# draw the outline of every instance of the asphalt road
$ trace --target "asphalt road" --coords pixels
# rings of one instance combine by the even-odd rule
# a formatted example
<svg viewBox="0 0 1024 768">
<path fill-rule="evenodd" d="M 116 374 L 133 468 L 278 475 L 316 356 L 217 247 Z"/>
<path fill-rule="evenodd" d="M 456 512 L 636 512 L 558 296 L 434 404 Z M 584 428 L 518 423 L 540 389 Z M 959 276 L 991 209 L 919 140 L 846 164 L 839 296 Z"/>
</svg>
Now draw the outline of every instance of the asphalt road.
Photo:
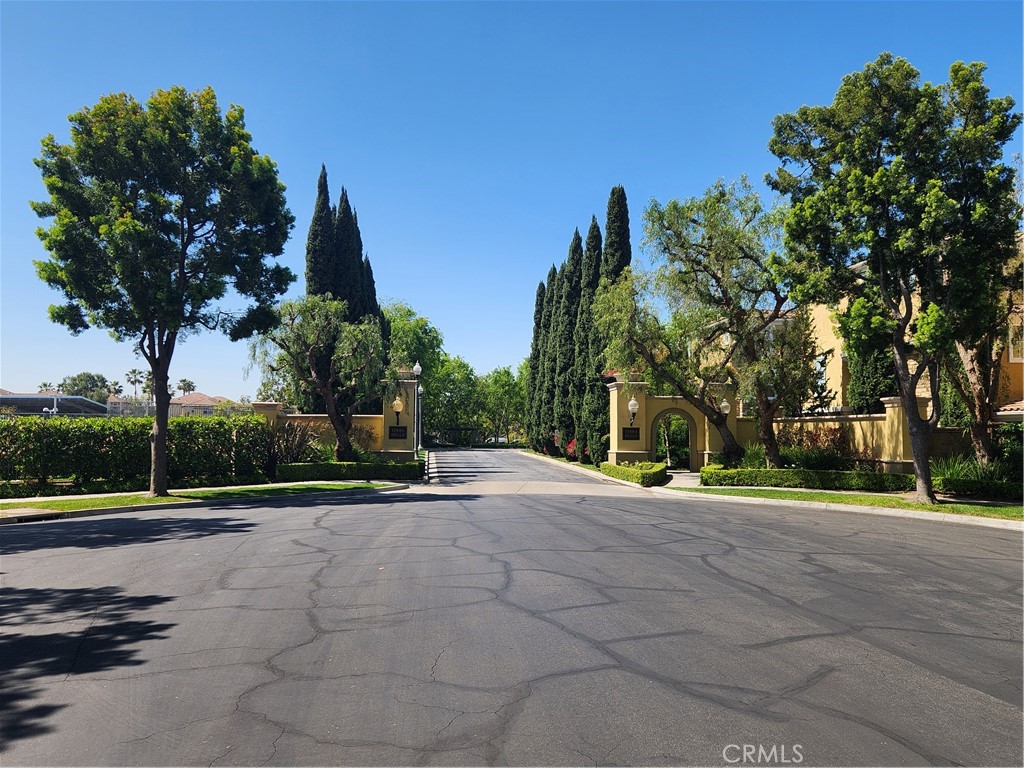
<svg viewBox="0 0 1024 768">
<path fill-rule="evenodd" d="M 4 526 L 0 531 L 3 765 L 795 765 L 1022 765 L 1022 538 L 1019 532 L 865 515 L 742 505 L 682 496 L 677 500 L 591 478 L 511 451 L 440 453 L 441 481 L 428 487 L 373 495 L 226 506 Z"/>
</svg>

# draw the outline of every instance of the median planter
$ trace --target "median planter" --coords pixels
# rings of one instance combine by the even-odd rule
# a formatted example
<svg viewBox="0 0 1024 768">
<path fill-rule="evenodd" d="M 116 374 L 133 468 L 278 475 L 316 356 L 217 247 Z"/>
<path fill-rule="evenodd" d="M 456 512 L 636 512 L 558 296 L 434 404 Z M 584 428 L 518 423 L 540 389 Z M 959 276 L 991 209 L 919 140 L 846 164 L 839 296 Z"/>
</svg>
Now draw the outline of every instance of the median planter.
<svg viewBox="0 0 1024 768">
<path fill-rule="evenodd" d="M 640 462 L 641 463 L 616 465 L 606 462 L 600 465 L 600 471 L 606 475 L 638 484 L 645 488 L 665 484 L 667 477 L 666 465 L 662 463 Z"/>
<path fill-rule="evenodd" d="M 278 465 L 276 481 L 281 482 L 290 482 L 320 480 L 386 480 L 406 482 L 417 482 L 423 478 L 425 469 L 424 461 L 392 464 L 355 462 L 319 462 L 282 464 Z"/>
</svg>

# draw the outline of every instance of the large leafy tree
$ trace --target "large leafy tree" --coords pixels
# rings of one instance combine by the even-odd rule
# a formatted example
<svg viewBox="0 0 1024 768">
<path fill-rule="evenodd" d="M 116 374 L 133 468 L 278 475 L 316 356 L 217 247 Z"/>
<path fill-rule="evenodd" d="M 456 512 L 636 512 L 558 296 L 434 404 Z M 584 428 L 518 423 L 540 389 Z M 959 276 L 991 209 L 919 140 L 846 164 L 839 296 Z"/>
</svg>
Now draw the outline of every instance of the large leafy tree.
<svg viewBox="0 0 1024 768">
<path fill-rule="evenodd" d="M 480 392 L 480 402 L 483 427 L 496 441 L 502 437 L 511 441 L 511 434 L 522 422 L 522 417 L 525 401 L 525 381 L 512 372 L 511 367 L 505 365 L 481 377 L 479 382 Z"/>
<path fill-rule="evenodd" d="M 768 183 L 792 199 L 792 214 L 787 223 L 787 238 L 822 269 L 823 283 L 835 295 L 857 296 L 866 285 L 874 286 L 892 324 L 891 345 L 894 367 L 911 441 L 918 500 L 934 502 L 929 463 L 930 441 L 941 416 L 940 369 L 957 341 L 969 343 L 990 315 L 988 309 L 1014 252 L 1019 211 L 1013 198 L 1013 169 L 1002 162 L 1002 150 L 1022 120 L 1011 98 L 990 98 L 983 81 L 984 65 L 954 63 L 946 84 L 921 83 L 918 71 L 907 61 L 885 53 L 861 71 L 845 76 L 830 106 L 807 107 L 776 117 L 770 149 L 782 162 Z M 923 414 L 918 409 L 918 388 L 924 388 L 930 408 Z"/>
<path fill-rule="evenodd" d="M 334 451 L 335 459 L 341 461 L 355 460 L 356 456 L 350 435 L 355 414 L 360 405 L 380 397 L 380 382 L 385 373 L 384 353 L 379 325 L 376 318 L 366 317 L 358 323 L 349 322 L 346 302 L 333 299 L 329 294 L 284 302 L 279 309 L 280 323 L 264 336 L 263 346 L 269 345 L 277 354 L 262 354 L 262 363 L 273 371 L 281 372 L 287 368 L 291 378 L 307 395 L 315 395 L 323 400 L 326 412 L 337 437 Z"/>
<path fill-rule="evenodd" d="M 294 278 L 290 270 L 267 259 L 280 255 L 293 223 L 274 161 L 253 149 L 241 106 L 232 106 L 222 114 L 212 88 L 191 93 L 178 87 L 154 93 L 144 105 L 128 94 L 112 94 L 70 116 L 71 142 L 63 145 L 50 135 L 43 139 L 41 157 L 36 160 L 50 199 L 32 204 L 37 214 L 51 223 L 38 231 L 50 258 L 35 263 L 41 279 L 64 294 L 65 303 L 50 307 L 50 318 L 76 334 L 93 325 L 108 329 L 116 339 L 133 342 L 150 367 L 156 400 L 150 493 L 167 495 L 167 433 L 169 368 L 177 342 L 200 329 L 222 329 L 234 340 L 268 328 L 277 320 L 272 304 Z M 252 301 L 243 312 L 231 313 L 217 307 L 229 288 Z"/>
<path fill-rule="evenodd" d="M 769 465 L 782 465 L 773 423 L 782 402 L 801 398 L 805 391 L 791 392 L 789 388 L 814 377 L 814 348 L 809 336 L 779 327 L 790 321 L 794 311 L 790 295 L 795 276 L 789 255 L 779 248 L 784 210 L 777 208 L 766 209 L 746 178 L 734 183 L 717 182 L 701 197 L 660 204 L 653 200 L 645 213 L 646 242 L 663 263 L 657 278 L 652 284 L 657 302 L 669 308 L 668 322 L 658 323 L 654 317 L 644 322 L 627 324 L 624 331 L 635 334 L 630 344 L 659 383 L 694 406 L 720 431 L 727 460 L 738 461 L 743 454 L 719 405 L 726 387 L 740 386 L 755 408 L 759 439 L 764 445 Z M 775 347 L 790 346 L 802 340 L 805 346 L 785 361 L 807 371 L 796 377 L 793 370 L 781 371 L 778 355 L 768 353 Z"/>
<path fill-rule="evenodd" d="M 478 379 L 471 365 L 461 357 L 442 354 L 438 367 L 430 382 L 423 401 L 423 432 L 436 435 L 441 441 L 454 444 L 467 444 L 473 441 L 480 428 L 481 394 Z"/>
<path fill-rule="evenodd" d="M 100 403 L 106 403 L 107 398 L 112 394 L 117 394 L 121 388 L 117 381 L 108 381 L 104 375 L 87 372 L 82 372 L 74 375 L 65 377 L 58 386 L 58 390 L 67 395 L 86 397 Z"/>
</svg>

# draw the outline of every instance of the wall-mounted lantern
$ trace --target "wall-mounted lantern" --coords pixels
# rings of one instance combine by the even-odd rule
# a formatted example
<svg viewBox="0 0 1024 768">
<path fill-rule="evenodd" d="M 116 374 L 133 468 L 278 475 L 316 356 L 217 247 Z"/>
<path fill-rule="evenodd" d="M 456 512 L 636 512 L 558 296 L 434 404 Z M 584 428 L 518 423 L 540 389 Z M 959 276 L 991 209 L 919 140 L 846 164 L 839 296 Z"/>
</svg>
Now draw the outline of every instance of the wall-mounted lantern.
<svg viewBox="0 0 1024 768">
<path fill-rule="evenodd" d="M 400 415 L 404 409 L 404 404 L 399 396 L 396 397 L 392 404 L 392 408 L 395 414 L 396 418 L 396 425 L 399 423 Z"/>
<path fill-rule="evenodd" d="M 639 410 L 639 404 L 634 395 L 630 400 L 627 405 L 630 415 L 630 419 L 629 423 L 632 427 L 635 418 Z"/>
</svg>

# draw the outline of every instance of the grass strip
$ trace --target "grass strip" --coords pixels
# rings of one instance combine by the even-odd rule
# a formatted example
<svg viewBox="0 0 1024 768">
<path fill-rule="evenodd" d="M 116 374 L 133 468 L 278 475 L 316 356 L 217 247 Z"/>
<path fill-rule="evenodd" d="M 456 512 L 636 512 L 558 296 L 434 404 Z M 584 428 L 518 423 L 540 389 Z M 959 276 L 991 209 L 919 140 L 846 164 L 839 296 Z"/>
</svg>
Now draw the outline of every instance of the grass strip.
<svg viewBox="0 0 1024 768">
<path fill-rule="evenodd" d="M 986 517 L 1011 520 L 1024 520 L 1024 508 L 1018 504 L 974 504 L 940 499 L 937 505 L 921 504 L 897 497 L 883 495 L 771 489 L 717 488 L 692 488 L 670 487 L 671 490 L 692 493 L 799 501 L 858 505 Z"/>
<path fill-rule="evenodd" d="M 387 487 L 383 484 L 323 482 L 284 486 L 257 486 L 219 489 L 185 490 L 176 491 L 165 497 L 150 497 L 144 493 L 120 494 L 91 498 L 64 497 L 42 501 L 0 502 L 0 510 L 32 508 L 66 512 L 127 506 L 138 506 L 185 501 L 206 500 L 239 500 L 283 496 L 297 496 L 314 493 L 360 490 Z"/>
</svg>

